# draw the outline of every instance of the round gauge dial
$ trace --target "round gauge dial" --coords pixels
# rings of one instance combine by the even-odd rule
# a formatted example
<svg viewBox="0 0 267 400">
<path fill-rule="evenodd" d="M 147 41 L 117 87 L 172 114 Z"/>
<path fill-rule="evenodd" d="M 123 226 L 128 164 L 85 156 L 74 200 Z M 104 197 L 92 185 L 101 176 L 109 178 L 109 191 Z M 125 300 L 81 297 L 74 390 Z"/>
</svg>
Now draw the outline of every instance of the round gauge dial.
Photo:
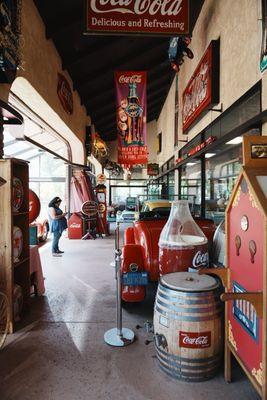
<svg viewBox="0 0 267 400">
<path fill-rule="evenodd" d="M 245 214 L 241 219 L 241 228 L 243 231 L 247 231 L 249 226 L 249 223 L 248 218 Z"/>
</svg>

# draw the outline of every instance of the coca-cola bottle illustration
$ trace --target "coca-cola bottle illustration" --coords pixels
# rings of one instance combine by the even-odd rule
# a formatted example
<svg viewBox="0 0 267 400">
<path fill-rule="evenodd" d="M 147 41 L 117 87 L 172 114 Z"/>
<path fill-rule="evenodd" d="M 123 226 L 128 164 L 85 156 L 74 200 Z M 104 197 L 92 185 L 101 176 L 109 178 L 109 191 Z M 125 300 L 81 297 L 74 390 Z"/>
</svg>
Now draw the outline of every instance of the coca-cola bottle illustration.
<svg viewBox="0 0 267 400">
<path fill-rule="evenodd" d="M 129 140 L 134 143 L 143 144 L 142 131 L 142 120 L 143 108 L 141 107 L 137 93 L 137 83 L 130 83 L 129 85 L 128 104 L 125 111 L 128 116 L 128 127 L 129 131 L 128 136 L 128 144 L 130 144 Z"/>
<path fill-rule="evenodd" d="M 160 275 L 162 275 L 174 272 L 187 271 L 193 268 L 195 270 L 209 266 L 208 241 L 206 237 L 194 220 L 190 212 L 188 202 L 183 200 L 173 201 L 169 218 L 161 233 L 159 241 L 159 267 Z"/>
</svg>

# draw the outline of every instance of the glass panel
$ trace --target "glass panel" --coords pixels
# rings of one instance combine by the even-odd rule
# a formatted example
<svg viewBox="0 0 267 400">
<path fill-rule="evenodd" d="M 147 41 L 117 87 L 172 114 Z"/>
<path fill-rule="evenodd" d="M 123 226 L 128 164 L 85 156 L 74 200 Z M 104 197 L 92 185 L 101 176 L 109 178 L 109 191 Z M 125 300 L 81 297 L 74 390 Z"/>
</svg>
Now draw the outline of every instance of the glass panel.
<svg viewBox="0 0 267 400">
<path fill-rule="evenodd" d="M 201 162 L 198 160 L 193 160 L 181 168 L 181 199 L 188 200 L 191 205 L 191 210 L 195 216 L 200 216 L 201 210 Z"/>
<path fill-rule="evenodd" d="M 62 201 L 60 208 L 65 212 L 66 208 L 65 199 L 66 198 L 65 191 L 65 182 L 43 182 L 39 184 L 40 189 L 39 190 L 40 195 L 39 196 L 41 204 L 41 210 L 39 218 L 43 219 L 47 219 L 48 218 L 47 211 L 48 205 L 51 200 L 56 196 L 61 197 Z M 32 181 L 31 184 L 32 186 Z"/>
<path fill-rule="evenodd" d="M 175 175 L 174 171 L 173 171 L 169 173 L 169 198 L 170 200 L 174 200 L 175 188 Z"/>
<path fill-rule="evenodd" d="M 175 163 L 175 158 L 173 157 L 169 160 L 168 165 L 168 169 L 172 169 L 170 168 L 174 167 Z"/>
<path fill-rule="evenodd" d="M 159 184 L 152 184 L 154 185 L 149 184 L 148 187 L 148 200 L 156 200 L 161 198 L 162 186 L 162 185 L 158 183 Z"/>
<path fill-rule="evenodd" d="M 40 153 L 38 156 L 30 160 L 29 167 L 29 173 L 30 177 L 39 177 L 40 171 L 39 166 L 40 168 Z"/>
<path fill-rule="evenodd" d="M 125 207 L 125 202 L 127 197 L 135 197 L 139 196 L 141 202 L 143 202 L 143 200 L 147 198 L 147 187 L 138 187 L 126 186 L 124 187 L 112 187 L 111 190 L 111 198 L 112 204 L 116 204 L 118 206 L 122 209 Z"/>
<path fill-rule="evenodd" d="M 57 159 L 50 154 L 48 153 L 43 153 L 40 160 L 41 163 L 40 168 L 40 176 L 43 177 L 65 177 L 66 175 L 66 166 L 61 159 Z"/>
<path fill-rule="evenodd" d="M 5 155 L 10 156 L 15 156 L 19 151 L 19 153 L 23 150 L 29 150 L 27 149 L 34 147 L 26 142 L 18 141 L 14 143 L 9 145 L 5 146 L 4 151 Z"/>
<path fill-rule="evenodd" d="M 266 198 L 267 196 L 267 176 L 258 176 L 256 177 L 259 184 Z"/>
<path fill-rule="evenodd" d="M 257 115 L 261 112 L 261 93 L 259 89 L 257 92 L 251 95 L 251 94 L 245 97 L 242 102 L 237 105 L 234 105 L 233 108 L 228 111 L 220 117 L 213 124 L 213 125 L 205 130 L 205 136 L 206 140 L 209 136 L 216 136 L 218 139 L 246 122 L 250 119 Z"/>
<path fill-rule="evenodd" d="M 242 164 L 242 145 L 233 146 L 225 145 L 221 150 L 219 155 L 214 156 L 206 160 L 206 217 L 214 219 L 214 220 L 217 225 L 223 218 L 224 220 L 225 211 L 228 201 L 240 171 Z"/>
<path fill-rule="evenodd" d="M 166 172 L 168 169 L 168 163 L 164 163 L 166 164 L 163 164 L 162 168 L 162 172 Z"/>
</svg>

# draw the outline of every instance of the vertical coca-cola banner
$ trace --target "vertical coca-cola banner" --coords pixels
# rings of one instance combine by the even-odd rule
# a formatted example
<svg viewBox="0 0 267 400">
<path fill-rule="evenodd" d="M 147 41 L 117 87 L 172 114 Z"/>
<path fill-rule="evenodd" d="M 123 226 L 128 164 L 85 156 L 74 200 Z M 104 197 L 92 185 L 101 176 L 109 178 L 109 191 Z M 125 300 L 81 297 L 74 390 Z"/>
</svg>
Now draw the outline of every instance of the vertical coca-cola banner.
<svg viewBox="0 0 267 400">
<path fill-rule="evenodd" d="M 117 121 L 118 145 L 118 163 L 124 165 L 147 164 L 146 128 L 146 119 L 147 111 L 146 92 L 147 74 L 143 71 L 121 71 L 115 73 L 115 77 L 117 104 L 117 109 L 116 113 Z"/>
</svg>

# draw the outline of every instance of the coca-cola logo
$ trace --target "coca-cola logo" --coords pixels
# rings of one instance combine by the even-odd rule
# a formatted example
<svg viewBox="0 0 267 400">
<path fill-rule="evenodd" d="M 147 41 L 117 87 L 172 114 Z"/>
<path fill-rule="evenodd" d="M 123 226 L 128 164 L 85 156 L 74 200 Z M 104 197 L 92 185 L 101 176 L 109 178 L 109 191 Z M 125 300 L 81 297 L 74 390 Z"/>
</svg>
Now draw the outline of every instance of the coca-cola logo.
<svg viewBox="0 0 267 400">
<path fill-rule="evenodd" d="M 142 15 L 147 13 L 152 16 L 159 14 L 163 16 L 176 17 L 183 9 L 183 0 L 122 0 L 90 0 L 90 6 L 93 12 L 98 13 L 109 13 L 114 12 L 124 14 L 131 14 Z"/>
<path fill-rule="evenodd" d="M 142 75 L 137 74 L 135 75 L 128 76 L 122 75 L 119 77 L 119 83 L 122 84 L 137 83 L 141 83 L 142 81 Z"/>
<path fill-rule="evenodd" d="M 208 252 L 203 253 L 200 251 L 198 251 L 195 255 L 192 262 L 192 267 L 197 269 L 201 267 L 205 267 L 208 266 L 209 262 L 209 256 Z"/>
<path fill-rule="evenodd" d="M 180 331 L 179 334 L 179 345 L 180 347 L 189 348 L 193 348 L 197 349 L 202 348 L 206 348 L 211 346 L 211 333 L 210 331 L 206 332 L 186 332 Z"/>
<path fill-rule="evenodd" d="M 73 112 L 73 98 L 71 88 L 68 82 L 62 74 L 58 73 L 58 85 L 57 90 L 58 96 L 64 109 L 68 114 L 72 114 Z"/>
<path fill-rule="evenodd" d="M 198 73 L 188 88 L 188 92 L 184 96 L 183 116 L 184 122 L 195 112 L 204 101 L 207 97 L 208 93 L 209 65 L 207 61 L 202 64 Z"/>
<path fill-rule="evenodd" d="M 70 226 L 70 228 L 76 228 L 74 229 L 81 228 L 81 224 L 76 223 L 72 223 Z"/>
</svg>

